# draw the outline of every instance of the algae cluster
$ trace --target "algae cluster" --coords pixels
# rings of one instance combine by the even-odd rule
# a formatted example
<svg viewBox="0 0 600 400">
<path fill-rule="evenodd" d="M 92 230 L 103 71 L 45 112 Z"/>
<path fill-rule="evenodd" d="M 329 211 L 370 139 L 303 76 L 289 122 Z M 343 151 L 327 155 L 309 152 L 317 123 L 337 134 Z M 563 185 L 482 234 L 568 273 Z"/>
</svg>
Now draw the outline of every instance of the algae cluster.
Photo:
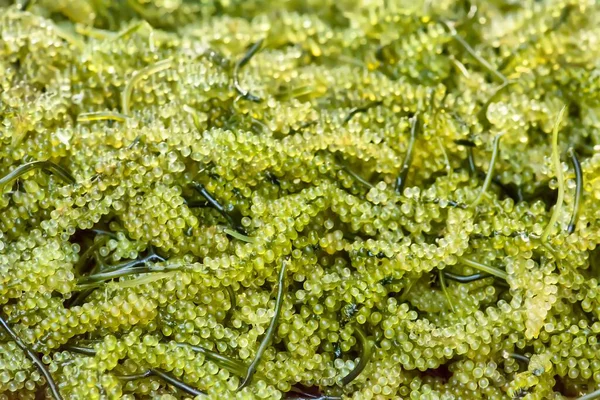
<svg viewBox="0 0 600 400">
<path fill-rule="evenodd" d="M 595 0 L 288 0 L 49 0 L 0 3 L 0 399 L 178 399 L 182 398 L 293 399 L 600 399 L 600 300 L 598 243 L 600 238 L 600 7 Z"/>
</svg>

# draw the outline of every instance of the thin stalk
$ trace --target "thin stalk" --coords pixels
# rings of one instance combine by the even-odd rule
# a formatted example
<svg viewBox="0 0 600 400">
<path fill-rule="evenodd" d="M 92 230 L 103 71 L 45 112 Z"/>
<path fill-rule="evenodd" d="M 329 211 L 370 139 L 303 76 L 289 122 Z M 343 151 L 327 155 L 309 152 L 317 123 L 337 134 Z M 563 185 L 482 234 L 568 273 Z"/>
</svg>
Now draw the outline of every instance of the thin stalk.
<svg viewBox="0 0 600 400">
<path fill-rule="evenodd" d="M 134 73 L 134 74 L 127 84 L 122 94 L 121 99 L 122 110 L 123 114 L 128 115 L 130 114 L 130 99 L 133 89 L 137 83 L 146 78 L 152 75 L 160 72 L 170 68 L 173 64 L 173 58 L 168 58 L 146 67 Z"/>
<path fill-rule="evenodd" d="M 71 352 L 80 354 L 88 356 L 95 356 L 97 352 L 93 349 L 81 346 L 73 345 L 66 345 L 62 347 L 64 348 L 63 349 Z"/>
<path fill-rule="evenodd" d="M 150 370 L 153 375 L 160 378 L 164 381 L 182 391 L 190 395 L 195 396 L 206 396 L 206 393 L 187 384 L 181 381 L 174 377 L 170 374 L 165 372 L 154 368 Z"/>
<path fill-rule="evenodd" d="M 251 94 L 249 90 L 244 90 L 241 86 L 239 82 L 239 72 L 251 59 L 259 50 L 263 43 L 264 39 L 260 39 L 250 47 L 244 56 L 235 64 L 233 74 L 234 86 L 236 90 L 244 99 L 255 102 L 261 102 L 262 99 L 252 94 Z"/>
<path fill-rule="evenodd" d="M 342 385 L 346 386 L 359 376 L 366 366 L 370 360 L 372 356 L 372 344 L 368 339 L 365 333 L 359 325 L 355 325 L 354 332 L 359 341 L 361 345 L 361 353 L 359 361 L 353 370 L 341 380 Z"/>
<path fill-rule="evenodd" d="M 435 136 L 437 140 L 443 155 L 446 166 L 446 171 L 448 176 L 452 175 L 452 170 L 449 158 L 445 148 L 439 136 Z"/>
<path fill-rule="evenodd" d="M 576 153 L 573 148 L 569 148 L 569 153 L 575 174 L 576 182 L 575 195 L 573 209 L 571 219 L 567 229 L 568 234 L 572 234 L 575 230 L 578 219 L 580 204 L 583 188 L 583 176 L 581 166 Z"/>
<path fill-rule="evenodd" d="M 144 372 L 145 373 L 130 375 L 115 375 L 115 379 L 116 378 L 123 381 L 130 381 L 142 379 L 152 376 L 152 374 L 151 370 L 148 370 Z"/>
<path fill-rule="evenodd" d="M 48 386 L 53 396 L 57 400 L 61 400 L 63 399 L 59 391 L 58 387 L 44 363 L 40 359 L 17 335 L 8 324 L 1 316 L 0 319 L 0 324 L 5 331 L 12 339 L 17 345 L 30 359 L 34 365 L 35 365 L 45 378 Z"/>
<path fill-rule="evenodd" d="M 226 290 L 228 294 L 230 301 L 230 307 L 226 314 L 225 318 L 223 322 L 224 323 L 228 322 L 230 320 L 234 310 L 235 309 L 237 304 L 236 299 L 236 295 L 232 287 L 230 286 L 226 286 Z"/>
<path fill-rule="evenodd" d="M 154 253 L 153 247 L 150 247 L 147 255 L 143 258 L 124 262 L 117 264 L 108 266 L 104 266 L 100 271 L 105 273 L 123 270 L 134 268 L 139 266 L 143 266 L 149 262 L 162 262 L 166 261 L 164 258 Z"/>
<path fill-rule="evenodd" d="M 489 277 L 489 275 L 478 273 L 470 275 L 465 275 L 467 276 L 455 274 L 448 272 L 444 271 L 443 273 L 445 278 L 456 281 L 462 283 L 467 283 L 483 279 Z"/>
<path fill-rule="evenodd" d="M 483 67 L 501 82 L 506 82 L 507 78 L 493 67 L 490 63 L 478 54 L 457 32 L 451 25 L 444 21 L 442 21 L 450 33 L 451 36 Z"/>
<path fill-rule="evenodd" d="M 99 248 L 103 246 L 108 240 L 108 236 L 102 236 L 100 239 L 95 241 L 81 256 L 74 268 L 75 272 L 79 276 L 83 274 L 83 270 L 86 266 L 87 262 Z"/>
<path fill-rule="evenodd" d="M 24 174 L 35 169 L 41 169 L 47 172 L 51 172 L 59 177 L 67 183 L 74 184 L 75 180 L 69 172 L 61 166 L 49 161 L 34 161 L 19 166 L 1 178 L 0 179 L 0 188 L 18 178 Z"/>
<path fill-rule="evenodd" d="M 84 122 L 89 122 L 103 120 L 110 120 L 118 122 L 125 122 L 128 118 L 126 115 L 115 112 L 106 111 L 104 112 L 98 112 L 82 113 L 77 116 L 77 122 L 81 123 Z"/>
<path fill-rule="evenodd" d="M 413 150 L 417 132 L 418 124 L 418 114 L 415 114 L 411 120 L 411 124 L 410 137 L 406 154 L 400 171 L 396 181 L 396 192 L 401 194 L 406 183 L 407 177 L 410 167 L 412 163 L 413 154 Z"/>
<path fill-rule="evenodd" d="M 463 75 L 465 78 L 470 79 L 470 74 L 463 63 L 458 60 L 452 55 L 450 55 L 449 58 L 451 62 L 455 65 L 456 69 L 460 71 Z"/>
<path fill-rule="evenodd" d="M 129 280 L 117 282 L 115 284 L 117 287 L 122 288 L 137 287 L 141 285 L 151 283 L 160 280 L 169 278 L 175 275 L 178 271 L 172 271 L 168 272 L 156 272 L 142 276 L 141 277 Z"/>
<path fill-rule="evenodd" d="M 70 308 L 78 306 L 82 304 L 85 300 L 98 286 L 93 287 L 95 288 L 89 288 L 77 293 L 76 298 L 75 296 L 71 302 L 70 300 L 68 307 Z"/>
<path fill-rule="evenodd" d="M 106 281 L 131 275 L 156 272 L 174 271 L 178 269 L 173 267 L 169 268 L 162 267 L 158 268 L 151 266 L 141 266 L 137 267 L 106 272 L 102 272 L 88 276 L 80 280 L 75 289 L 78 291 L 100 287 Z M 161 279 L 166 276 L 161 275 Z"/>
<path fill-rule="evenodd" d="M 558 187 L 558 194 L 557 201 L 555 205 L 549 222 L 541 236 L 541 241 L 545 243 L 553 227 L 557 220 L 562 207 L 562 205 L 564 198 L 564 184 L 563 173 L 560 158 L 558 143 L 558 136 L 560 124 L 567 106 L 563 106 L 554 124 L 552 140 L 552 156 Z"/>
<path fill-rule="evenodd" d="M 477 171 L 474 159 L 474 155 L 473 148 L 476 147 L 475 143 L 469 140 L 461 139 L 453 141 L 457 144 L 465 147 L 467 151 L 467 160 L 468 160 L 470 176 L 475 178 L 477 175 Z"/>
<path fill-rule="evenodd" d="M 459 257 L 458 259 L 460 263 L 464 264 L 470 267 L 489 274 L 495 276 L 504 280 L 507 280 L 508 274 L 504 271 L 497 268 L 480 263 L 469 259 L 464 257 Z"/>
<path fill-rule="evenodd" d="M 364 185 L 366 187 L 370 189 L 374 188 L 375 186 L 363 178 L 355 172 L 348 167 L 346 166 L 342 166 L 343 169 L 356 180 L 360 183 Z"/>
<path fill-rule="evenodd" d="M 237 389 L 239 391 L 250 383 L 256 371 L 256 369 L 261 360 L 264 353 L 271 342 L 275 333 L 278 323 L 283 303 L 285 276 L 288 261 L 284 259 L 278 278 L 278 291 L 275 306 L 274 315 L 256 353 L 255 357 L 250 365 L 244 378 Z"/>
<path fill-rule="evenodd" d="M 128 375 L 116 375 L 115 378 L 126 381 L 130 381 L 147 378 L 153 376 L 160 378 L 167 383 L 184 392 L 195 397 L 196 396 L 206 396 L 206 393 L 187 384 L 174 377 L 170 374 L 159 369 L 152 368 L 140 374 Z M 96 352 L 92 349 L 75 346 L 67 346 L 67 349 L 82 354 L 90 356 L 95 356 Z"/>
<path fill-rule="evenodd" d="M 374 101 L 366 105 L 360 107 L 356 107 L 350 110 L 348 114 L 344 119 L 342 122 L 342 126 L 346 124 L 351 120 L 353 116 L 359 113 L 364 112 L 374 107 L 380 105 L 384 102 L 380 100 L 378 101 Z"/>
<path fill-rule="evenodd" d="M 212 351 L 200 346 L 196 346 L 184 343 L 176 343 L 180 347 L 188 347 L 195 351 L 204 355 L 208 359 L 214 362 L 221 367 L 226 369 L 238 376 L 242 377 L 246 375 L 247 369 L 245 365 L 242 362 L 221 354 Z"/>
<path fill-rule="evenodd" d="M 467 149 L 467 155 L 469 167 L 470 176 L 473 177 L 477 176 L 477 170 L 474 159 L 474 155 L 473 148 L 469 147 Z"/>
<path fill-rule="evenodd" d="M 112 41 L 116 41 L 121 40 L 143 28 L 149 28 L 151 31 L 153 28 L 146 20 L 133 24 L 124 30 L 114 34 L 109 39 Z M 131 4 L 136 2 L 129 1 L 127 2 Z"/>
<path fill-rule="evenodd" d="M 444 272 L 441 270 L 439 270 L 438 273 L 440 285 L 445 296 L 449 306 L 453 313 L 455 313 L 455 310 L 449 293 L 447 287 L 445 279 Z"/>
<path fill-rule="evenodd" d="M 227 234 L 241 241 L 248 243 L 255 243 L 256 239 L 252 237 L 246 236 L 248 235 L 243 235 L 236 231 L 228 228 L 224 228 L 223 231 Z"/>
<path fill-rule="evenodd" d="M 494 139 L 492 155 L 490 161 L 487 173 L 482 187 L 477 197 L 470 206 L 470 208 L 475 208 L 481 201 L 491 183 L 495 164 L 499 150 L 499 141 L 503 134 L 497 134 Z"/>
<path fill-rule="evenodd" d="M 229 212 L 220 203 L 202 184 L 194 182 L 193 185 L 194 189 L 206 199 L 210 205 L 218 211 L 229 223 L 236 231 L 243 235 L 247 236 L 247 233 L 241 223 L 242 216 L 240 212 L 236 210 Z"/>
<path fill-rule="evenodd" d="M 518 361 L 520 361 L 526 364 L 529 364 L 530 360 L 530 358 L 526 356 L 516 353 L 509 353 L 507 356 L 514 359 Z"/>
</svg>

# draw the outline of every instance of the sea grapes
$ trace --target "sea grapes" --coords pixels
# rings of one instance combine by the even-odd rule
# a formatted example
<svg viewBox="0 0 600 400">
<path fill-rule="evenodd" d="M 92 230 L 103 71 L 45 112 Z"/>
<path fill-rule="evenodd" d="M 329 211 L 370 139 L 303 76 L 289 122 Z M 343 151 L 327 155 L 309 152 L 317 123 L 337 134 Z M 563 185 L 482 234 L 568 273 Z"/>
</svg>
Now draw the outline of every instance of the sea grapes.
<svg viewBox="0 0 600 400">
<path fill-rule="evenodd" d="M 438 0 L 392 1 L 286 0 L 126 0 L 0 1 L 0 398 L 129 399 L 139 398 L 286 399 L 600 399 L 600 259 L 597 247 L 600 242 L 600 6 L 596 0 Z"/>
</svg>

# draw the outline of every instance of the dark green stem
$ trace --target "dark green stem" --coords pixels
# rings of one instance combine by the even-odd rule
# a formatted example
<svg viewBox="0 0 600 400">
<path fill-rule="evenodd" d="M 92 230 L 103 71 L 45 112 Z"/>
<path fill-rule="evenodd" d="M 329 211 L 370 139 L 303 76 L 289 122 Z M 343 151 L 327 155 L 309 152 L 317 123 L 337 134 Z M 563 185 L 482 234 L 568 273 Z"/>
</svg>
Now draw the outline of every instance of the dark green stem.
<svg viewBox="0 0 600 400">
<path fill-rule="evenodd" d="M 153 376 L 157 377 L 180 390 L 192 396 L 206 396 L 206 393 L 187 384 L 174 377 L 170 374 L 156 368 L 152 368 L 140 374 L 130 375 L 116 375 L 115 377 L 121 380 L 130 381 L 147 378 Z M 78 353 L 90 356 L 95 356 L 96 352 L 92 349 L 76 346 L 66 346 L 65 349 Z"/>
<path fill-rule="evenodd" d="M 236 295 L 232 287 L 230 286 L 226 286 L 226 290 L 228 294 L 230 301 L 230 307 L 226 314 L 225 318 L 223 322 L 224 323 L 228 322 L 230 320 L 234 310 L 236 307 Z"/>
<path fill-rule="evenodd" d="M 258 365 L 260 362 L 264 353 L 271 342 L 276 330 L 278 323 L 283 303 L 283 299 L 285 278 L 285 274 L 287 267 L 288 260 L 284 260 L 278 278 L 278 291 L 275 306 L 274 315 L 256 353 L 255 357 L 250 365 L 244 378 L 237 389 L 239 391 L 250 383 Z"/>
<path fill-rule="evenodd" d="M 526 364 L 529 364 L 530 360 L 530 358 L 526 356 L 516 353 L 509 353 L 508 356 L 509 357 L 522 362 Z"/>
<path fill-rule="evenodd" d="M 396 181 L 396 192 L 402 195 L 402 192 L 406 183 L 407 177 L 410 167 L 412 163 L 414 143 L 416 138 L 417 130 L 419 123 L 418 118 L 418 114 L 416 114 L 412 117 L 411 122 L 410 137 L 406 154 L 400 171 Z"/>
<path fill-rule="evenodd" d="M 30 359 L 42 374 L 45 378 L 48 386 L 53 396 L 57 400 L 61 400 L 63 399 L 59 391 L 58 387 L 44 363 L 40 359 L 16 334 L 4 319 L 0 316 L 0 324 L 6 332 L 13 340 L 17 345 Z"/>
<path fill-rule="evenodd" d="M 67 183 L 74 184 L 75 180 L 69 172 L 61 166 L 49 161 L 34 161 L 21 165 L 13 170 L 0 179 L 0 187 L 1 187 L 13 181 L 26 173 L 35 169 L 41 169 L 47 172 L 51 172 L 59 177 Z"/>
<path fill-rule="evenodd" d="M 360 107 L 356 107 L 350 110 L 348 114 L 344 119 L 342 122 L 342 126 L 346 124 L 351 120 L 353 116 L 359 113 L 364 112 L 374 107 L 380 105 L 384 102 L 380 100 L 378 101 L 374 101 L 366 105 Z"/>
<path fill-rule="evenodd" d="M 575 230 L 578 218 L 580 206 L 580 202 L 582 194 L 583 188 L 583 176 L 581 166 L 576 153 L 573 148 L 569 148 L 569 155 L 575 172 L 576 184 L 576 188 L 573 209 L 572 215 L 567 230 L 568 234 L 572 234 Z"/>
<path fill-rule="evenodd" d="M 447 287 L 445 279 L 444 272 L 441 270 L 439 270 L 438 273 L 440 285 L 445 296 L 447 300 L 449 306 L 454 314 L 455 310 L 449 293 Z"/>
<path fill-rule="evenodd" d="M 228 222 L 236 231 L 243 235 L 247 236 L 247 232 L 243 227 L 241 222 L 242 216 L 240 212 L 236 210 L 232 212 L 228 212 L 221 204 L 203 185 L 199 183 L 193 182 L 192 184 L 195 190 L 205 198 L 209 204 L 219 212 Z"/>
<path fill-rule="evenodd" d="M 372 356 L 372 345 L 368 339 L 365 333 L 359 325 L 355 325 L 354 330 L 356 336 L 361 344 L 361 353 L 360 358 L 358 363 L 352 371 L 341 380 L 342 385 L 346 386 L 359 376 L 366 366 L 370 360 Z"/>
<path fill-rule="evenodd" d="M 108 241 L 108 237 L 104 236 L 97 240 L 82 254 L 82 255 L 78 261 L 74 268 L 75 272 L 79 276 L 83 274 L 83 270 L 86 266 L 87 262 L 93 255 L 95 251 L 96 251 Z"/>
<path fill-rule="evenodd" d="M 444 271 L 444 277 L 461 283 L 467 283 L 483 279 L 489 277 L 490 277 L 490 275 L 479 273 L 463 276 L 464 275 L 459 275 Z"/>
<path fill-rule="evenodd" d="M 258 51 L 261 47 L 263 43 L 264 39 L 260 39 L 260 40 L 250 46 L 250 47 L 244 56 L 235 64 L 233 74 L 234 86 L 236 90 L 244 99 L 254 102 L 261 102 L 262 99 L 250 93 L 250 91 L 242 88 L 239 82 L 239 73 L 240 69 L 244 67 Z"/>
<path fill-rule="evenodd" d="M 88 356 L 95 356 L 97 352 L 93 349 L 81 346 L 73 345 L 66 345 L 62 347 L 62 348 L 67 351 L 74 352 L 72 353 L 77 353 Z"/>
<path fill-rule="evenodd" d="M 247 372 L 247 368 L 242 362 L 220 354 L 200 346 L 196 346 L 185 343 L 176 343 L 180 347 L 189 347 L 194 351 L 198 352 L 202 354 L 208 359 L 214 362 L 221 367 L 226 369 L 238 376 L 244 376 Z"/>
</svg>

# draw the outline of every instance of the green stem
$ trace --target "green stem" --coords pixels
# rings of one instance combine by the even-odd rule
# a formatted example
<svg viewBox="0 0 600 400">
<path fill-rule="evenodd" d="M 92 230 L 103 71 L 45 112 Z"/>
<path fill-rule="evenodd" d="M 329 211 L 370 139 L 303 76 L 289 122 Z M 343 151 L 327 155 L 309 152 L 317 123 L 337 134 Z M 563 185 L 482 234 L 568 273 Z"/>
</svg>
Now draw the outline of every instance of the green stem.
<svg viewBox="0 0 600 400">
<path fill-rule="evenodd" d="M 502 279 L 507 280 L 508 276 L 506 272 L 494 267 L 489 266 L 469 259 L 463 257 L 459 257 L 458 259 L 460 263 L 461 263 L 478 270 L 495 276 Z"/>
<path fill-rule="evenodd" d="M 555 204 L 551 218 L 541 236 L 541 241 L 546 242 L 551 231 L 558 218 L 564 198 L 564 182 L 558 144 L 558 134 L 561 121 L 566 110 L 566 106 L 563 106 L 554 124 L 552 140 L 552 156 L 558 187 L 558 195 L 556 204 Z"/>
<path fill-rule="evenodd" d="M 235 64 L 233 74 L 234 86 L 236 90 L 242 98 L 255 102 L 261 102 L 262 99 L 252 94 L 251 94 L 249 90 L 244 90 L 241 86 L 239 82 L 239 72 L 251 59 L 258 51 L 261 47 L 265 39 L 259 39 L 256 43 L 252 44 L 244 56 Z"/>
<path fill-rule="evenodd" d="M 8 324 L 1 316 L 0 318 L 0 324 L 5 331 L 13 340 L 17 345 L 30 359 L 42 374 L 45 378 L 48 386 L 53 396 L 57 400 L 61 400 L 63 399 L 59 391 L 58 387 L 44 363 L 40 359 L 17 335 Z"/>
<path fill-rule="evenodd" d="M 575 152 L 573 148 L 569 148 L 569 153 L 575 173 L 576 183 L 575 195 L 573 209 L 571 219 L 567 231 L 570 235 L 574 232 L 577 224 L 583 188 L 583 176 L 582 172 L 581 165 Z"/>
<path fill-rule="evenodd" d="M 344 119 L 342 122 L 342 126 L 348 123 L 352 118 L 355 115 L 362 112 L 368 111 L 370 108 L 381 105 L 384 102 L 380 100 L 378 101 L 374 101 L 364 106 L 358 107 L 356 107 L 350 110 L 348 114 Z"/>
<path fill-rule="evenodd" d="M 18 178 L 24 174 L 35 169 L 41 169 L 45 171 L 50 172 L 58 176 L 67 183 L 74 184 L 75 180 L 68 171 L 53 162 L 47 161 L 34 161 L 19 166 L 0 179 L 0 188 Z"/>
<path fill-rule="evenodd" d="M 76 274 L 80 276 L 83 274 L 83 270 L 85 267 L 88 260 L 94 253 L 97 250 L 105 244 L 108 240 L 108 236 L 101 236 L 100 239 L 95 241 L 82 255 L 78 261 L 74 268 Z"/>
<path fill-rule="evenodd" d="M 406 183 L 407 177 L 410 167 L 412 163 L 413 154 L 413 150 L 416 138 L 417 130 L 419 123 L 418 118 L 418 114 L 415 114 L 411 120 L 411 124 L 410 137 L 406 154 L 400 171 L 396 181 L 396 193 L 402 194 L 403 189 Z"/>
<path fill-rule="evenodd" d="M 444 21 L 442 22 L 446 27 L 449 31 L 452 37 L 483 67 L 501 82 L 506 82 L 507 78 L 493 67 L 490 63 L 478 54 L 456 31 L 451 25 Z"/>
<path fill-rule="evenodd" d="M 134 73 L 133 77 L 130 79 L 122 93 L 121 100 L 122 112 L 127 116 L 130 112 L 130 99 L 133 89 L 137 83 L 153 74 L 155 74 L 170 68 L 173 64 L 173 58 L 168 58 L 146 67 Z"/>
<path fill-rule="evenodd" d="M 208 359 L 214 362 L 221 367 L 226 369 L 238 376 L 242 377 L 246 375 L 247 369 L 243 363 L 239 361 L 224 355 L 212 351 L 200 346 L 196 346 L 185 343 L 176 343 L 180 347 L 188 347 L 195 351 L 204 355 Z"/>
<path fill-rule="evenodd" d="M 256 353 L 255 357 L 250 365 L 244 378 L 237 389 L 239 391 L 250 383 L 258 365 L 260 362 L 264 353 L 271 342 L 278 324 L 279 319 L 283 303 L 285 276 L 288 261 L 284 259 L 278 278 L 278 291 L 275 306 L 274 315 Z"/>
<path fill-rule="evenodd" d="M 232 287 L 230 286 L 226 286 L 226 290 L 228 294 L 230 301 L 230 307 L 227 313 L 223 322 L 223 324 L 227 323 L 230 320 L 234 310 L 236 307 L 236 295 Z"/>
<path fill-rule="evenodd" d="M 495 164 L 499 149 L 499 141 L 503 134 L 497 134 L 494 139 L 492 155 L 490 161 L 487 173 L 482 187 L 477 197 L 470 206 L 470 208 L 475 208 L 481 201 L 491 183 Z"/>
<path fill-rule="evenodd" d="M 64 348 L 63 349 L 71 352 L 80 354 L 88 356 L 95 356 L 97 352 L 93 349 L 81 346 L 73 345 L 66 345 L 62 347 Z"/>
<path fill-rule="evenodd" d="M 81 123 L 84 122 L 89 122 L 103 120 L 110 120 L 118 122 L 125 122 L 128 118 L 126 115 L 114 112 L 106 111 L 108 112 L 98 112 L 82 113 L 77 116 L 77 122 Z"/>
<path fill-rule="evenodd" d="M 470 275 L 465 276 L 451 273 L 449 272 L 444 271 L 443 273 L 444 277 L 461 283 L 467 283 L 482 279 L 489 277 L 489 275 L 478 273 Z"/>
<path fill-rule="evenodd" d="M 454 314 L 455 310 L 448 291 L 445 279 L 444 272 L 441 270 L 438 271 L 439 277 L 440 285 L 445 296 L 447 300 L 448 304 Z"/>
<path fill-rule="evenodd" d="M 94 289 L 99 287 L 106 281 L 122 277 L 138 274 L 171 271 L 176 271 L 179 267 L 172 267 L 168 268 L 164 267 L 157 268 L 152 266 L 142 266 L 119 270 L 107 272 L 103 272 L 85 277 L 79 281 L 82 283 L 78 283 L 75 290 L 80 291 L 88 289 Z"/>
<path fill-rule="evenodd" d="M 140 374 L 130 375 L 116 375 L 115 378 L 126 381 L 130 381 L 147 378 L 148 377 L 154 376 L 159 378 L 171 385 L 184 392 L 195 397 L 198 396 L 206 396 L 206 393 L 187 384 L 174 377 L 170 374 L 159 369 L 152 368 Z M 95 356 L 96 354 L 95 350 L 77 346 L 66 346 L 65 349 L 78 353 L 90 356 Z"/>
<path fill-rule="evenodd" d="M 256 239 L 252 237 L 246 236 L 248 235 L 243 235 L 234 230 L 228 228 L 224 228 L 223 231 L 227 234 L 241 241 L 248 243 L 255 243 Z"/>
<path fill-rule="evenodd" d="M 365 333 L 359 325 L 355 325 L 354 330 L 355 334 L 361 344 L 361 353 L 359 361 L 353 370 L 341 380 L 342 385 L 346 386 L 359 376 L 366 366 L 370 360 L 372 356 L 372 345 L 368 339 Z"/>
<path fill-rule="evenodd" d="M 529 364 L 530 360 L 530 358 L 520 354 L 516 353 L 509 353 L 508 356 L 509 357 L 527 364 Z"/>
<path fill-rule="evenodd" d="M 209 204 L 219 212 L 228 222 L 236 231 L 243 235 L 247 236 L 247 233 L 241 222 L 242 218 L 242 214 L 236 209 L 229 212 L 224 207 L 202 184 L 195 182 L 192 183 L 193 188 L 207 200 Z"/>
</svg>

